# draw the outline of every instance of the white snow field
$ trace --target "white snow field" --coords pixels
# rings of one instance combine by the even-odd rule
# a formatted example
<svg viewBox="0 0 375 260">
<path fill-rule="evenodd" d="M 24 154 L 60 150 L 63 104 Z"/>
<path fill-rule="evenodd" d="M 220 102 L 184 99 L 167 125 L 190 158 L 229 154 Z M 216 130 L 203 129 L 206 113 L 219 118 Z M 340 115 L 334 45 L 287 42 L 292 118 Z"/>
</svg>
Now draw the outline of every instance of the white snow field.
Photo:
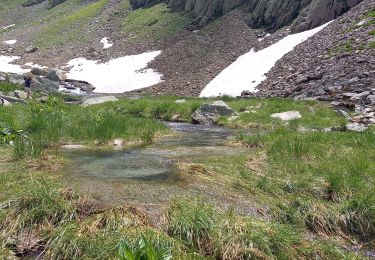
<svg viewBox="0 0 375 260">
<path fill-rule="evenodd" d="M 18 41 L 16 40 L 7 40 L 2 42 L 5 44 L 8 45 L 13 45 Z"/>
<path fill-rule="evenodd" d="M 100 93 L 121 93 L 142 88 L 148 87 L 161 82 L 162 75 L 151 69 L 146 69 L 148 63 L 155 59 L 162 51 L 153 51 L 136 55 L 126 56 L 111 60 L 106 63 L 100 63 L 94 60 L 88 60 L 84 58 L 79 58 L 69 61 L 67 67 L 72 67 L 67 75 L 68 78 L 87 81 L 96 87 L 95 92 Z"/>
<path fill-rule="evenodd" d="M 280 59 L 286 54 L 294 49 L 294 47 L 303 42 L 327 26 L 329 23 L 326 24 L 308 31 L 290 35 L 284 38 L 278 42 L 264 49 L 257 52 L 253 49 L 249 52 L 241 56 L 233 63 L 226 68 L 207 85 L 200 94 L 200 97 L 214 97 L 224 95 L 235 96 L 239 96 L 243 90 L 248 90 L 256 93 L 256 88 L 262 81 L 266 79 L 265 75 L 276 63 Z"/>
<path fill-rule="evenodd" d="M 8 73 L 12 73 L 21 74 L 26 73 L 30 71 L 30 69 L 23 69 L 20 65 L 12 64 L 11 63 L 16 60 L 20 58 L 21 57 L 15 56 L 0 56 L 0 72 Z"/>
<path fill-rule="evenodd" d="M 103 44 L 103 49 L 107 49 L 113 46 L 113 43 L 109 43 L 109 41 L 107 37 L 104 38 L 99 41 Z"/>
</svg>

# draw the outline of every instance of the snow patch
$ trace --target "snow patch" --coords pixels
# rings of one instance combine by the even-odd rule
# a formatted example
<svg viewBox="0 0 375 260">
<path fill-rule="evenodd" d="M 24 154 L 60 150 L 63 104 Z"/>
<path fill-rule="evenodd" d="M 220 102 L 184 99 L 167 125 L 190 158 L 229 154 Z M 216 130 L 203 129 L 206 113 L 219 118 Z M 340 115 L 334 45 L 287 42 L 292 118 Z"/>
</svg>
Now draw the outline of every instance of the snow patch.
<svg viewBox="0 0 375 260">
<path fill-rule="evenodd" d="M 106 37 L 102 39 L 101 40 L 100 42 L 104 45 L 103 48 L 103 49 L 107 49 L 113 46 L 113 43 L 109 43 L 109 41 L 107 37 Z"/>
<path fill-rule="evenodd" d="M 12 73 L 21 74 L 26 73 L 30 71 L 30 69 L 23 69 L 20 65 L 12 64 L 10 64 L 21 57 L 15 56 L 0 56 L 0 72 L 8 73 Z"/>
<path fill-rule="evenodd" d="M 68 64 L 71 68 L 67 76 L 68 78 L 87 81 L 96 88 L 94 92 L 101 93 L 121 93 L 151 86 L 163 81 L 161 79 L 162 75 L 151 69 L 146 69 L 148 63 L 155 59 L 162 51 L 154 51 L 137 55 L 133 55 L 117 58 L 105 63 L 100 63 L 94 60 L 88 60 L 84 58 L 79 58 L 69 61 Z"/>
<path fill-rule="evenodd" d="M 16 40 L 7 40 L 2 42 L 5 44 L 8 45 L 13 45 L 18 41 Z"/>
<path fill-rule="evenodd" d="M 204 88 L 199 97 L 210 97 L 224 95 L 239 96 L 243 90 L 248 90 L 252 92 L 256 92 L 256 88 L 262 81 L 266 79 L 265 75 L 276 63 L 280 59 L 286 54 L 294 49 L 294 47 L 303 42 L 327 26 L 330 22 L 308 31 L 303 32 L 287 36 L 278 42 L 264 49 L 257 52 L 252 49 L 247 53 L 241 56 L 233 63 L 225 69 Z"/>
</svg>

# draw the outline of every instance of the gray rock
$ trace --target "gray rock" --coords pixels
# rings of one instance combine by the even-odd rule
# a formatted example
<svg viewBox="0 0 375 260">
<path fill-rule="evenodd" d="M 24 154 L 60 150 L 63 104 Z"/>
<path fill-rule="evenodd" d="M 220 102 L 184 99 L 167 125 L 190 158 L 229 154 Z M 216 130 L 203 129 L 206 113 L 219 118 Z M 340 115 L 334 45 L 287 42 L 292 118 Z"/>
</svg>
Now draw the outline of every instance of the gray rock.
<svg viewBox="0 0 375 260">
<path fill-rule="evenodd" d="M 100 96 L 98 97 L 90 98 L 85 100 L 82 104 L 81 106 L 85 107 L 93 105 L 102 104 L 102 103 L 118 101 L 118 99 L 116 97 L 112 96 Z"/>
<path fill-rule="evenodd" d="M 26 54 L 27 53 L 32 53 L 37 51 L 39 49 L 36 47 L 31 45 L 29 46 L 25 49 Z"/>
<path fill-rule="evenodd" d="M 1 93 L 0 98 L 9 102 L 12 103 L 27 104 L 27 102 L 23 99 L 18 98 L 14 97 L 8 96 L 2 94 Z"/>
<path fill-rule="evenodd" d="M 344 117 L 348 120 L 351 120 L 351 118 L 348 114 L 348 113 L 344 111 L 339 109 L 340 110 L 337 110 L 338 115 L 340 115 Z"/>
<path fill-rule="evenodd" d="M 350 99 L 355 101 L 362 100 L 366 99 L 366 98 L 370 93 L 369 91 L 366 91 L 359 93 L 352 96 Z"/>
<path fill-rule="evenodd" d="M 220 116 L 230 116 L 237 115 L 237 113 L 224 102 L 222 101 L 216 101 L 210 104 L 204 104 L 192 114 L 192 123 L 197 124 L 206 125 L 210 125 L 215 123 Z"/>
<path fill-rule="evenodd" d="M 4 99 L 0 98 L 0 106 L 9 106 L 12 104 L 10 102 Z"/>
<path fill-rule="evenodd" d="M 58 82 L 62 80 L 62 73 L 60 71 L 56 70 L 51 70 L 45 77 L 45 78 L 50 80 L 53 81 Z"/>
<path fill-rule="evenodd" d="M 354 122 L 355 123 L 349 123 L 346 125 L 346 129 L 350 131 L 361 132 L 365 131 L 368 127 L 366 125 Z"/>
<path fill-rule="evenodd" d="M 6 81 L 6 78 L 5 77 L 0 75 L 0 81 Z"/>
<path fill-rule="evenodd" d="M 34 75 L 41 76 L 46 76 L 48 72 L 47 71 L 40 68 L 37 68 L 33 67 L 30 72 Z"/>
<path fill-rule="evenodd" d="M 27 97 L 27 93 L 25 91 L 19 90 L 15 90 L 14 92 L 14 96 L 17 98 L 26 99 Z"/>
<path fill-rule="evenodd" d="M 375 95 L 370 95 L 368 96 L 367 97 L 366 101 L 368 104 L 375 105 Z"/>
<path fill-rule="evenodd" d="M 302 118 L 301 114 L 297 111 L 286 111 L 288 112 L 276 113 L 272 114 L 271 117 L 277 119 L 279 119 L 283 121 L 289 121 L 297 119 Z"/>
</svg>

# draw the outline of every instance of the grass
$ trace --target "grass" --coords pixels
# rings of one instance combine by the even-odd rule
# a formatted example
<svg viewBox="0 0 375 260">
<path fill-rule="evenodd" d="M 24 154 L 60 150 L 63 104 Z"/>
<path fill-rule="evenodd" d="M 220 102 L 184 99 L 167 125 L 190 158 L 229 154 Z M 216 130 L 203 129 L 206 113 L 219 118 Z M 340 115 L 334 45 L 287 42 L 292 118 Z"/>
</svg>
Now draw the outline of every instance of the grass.
<svg viewBox="0 0 375 260">
<path fill-rule="evenodd" d="M 70 14 L 62 16 L 48 23 L 48 27 L 44 29 L 35 37 L 34 41 L 37 46 L 44 48 L 54 46 L 62 46 L 66 41 L 73 42 L 79 42 L 84 40 L 80 31 L 90 20 L 95 18 L 108 2 L 108 0 L 100 0 L 85 6 L 79 7 L 79 2 L 75 0 L 76 10 L 73 10 Z"/>
<path fill-rule="evenodd" d="M 34 101 L 27 106 L 15 106 L 3 108 L 4 113 L 0 114 L 0 122 L 5 122 L 12 131 L 21 134 L 15 136 L 14 140 L 15 144 L 14 149 L 16 157 L 20 158 L 29 156 L 34 157 L 40 156 L 45 148 L 57 146 L 65 142 L 80 142 L 84 141 L 93 144 L 94 141 L 105 142 L 117 138 L 122 138 L 126 140 L 134 140 L 139 139 L 145 143 L 151 142 L 157 132 L 164 131 L 165 127 L 154 119 L 136 117 L 119 109 L 115 106 L 111 104 L 107 104 L 100 106 L 89 107 L 84 109 L 78 106 L 68 106 L 63 104 L 59 98 L 51 98 L 47 104 L 41 104 Z"/>
<path fill-rule="evenodd" d="M 142 41 L 146 39 L 153 39 L 156 41 L 164 40 L 165 38 L 178 32 L 184 29 L 189 23 L 189 19 L 185 16 L 181 16 L 180 14 L 173 12 L 164 4 L 158 4 L 151 7 L 138 9 L 128 14 L 125 18 L 123 22 L 123 31 L 128 35 L 130 42 L 137 42 Z"/>
<path fill-rule="evenodd" d="M 10 83 L 6 83 L 0 82 L 0 92 L 2 92 L 6 94 L 13 92 L 13 91 L 23 89 L 23 86 L 18 85 Z"/>
<path fill-rule="evenodd" d="M 222 118 L 218 123 L 235 127 L 264 128 L 274 128 L 279 126 L 286 125 L 280 120 L 271 118 L 270 114 L 289 111 L 297 111 L 301 113 L 302 118 L 293 121 L 291 126 L 300 126 L 312 128 L 322 128 L 334 126 L 340 126 L 345 123 L 345 119 L 341 117 L 327 105 L 314 101 L 295 101 L 287 99 L 274 98 L 267 100 L 256 98 L 248 100 L 228 100 L 227 104 L 237 111 L 247 111 L 250 113 L 242 113 L 239 118 L 232 122 L 228 122 L 228 118 Z"/>
<path fill-rule="evenodd" d="M 287 130 L 279 130 L 272 133 L 256 137 L 244 135 L 239 137 L 241 141 L 256 147 L 266 155 L 267 161 L 262 177 L 253 175 L 245 180 L 249 183 L 241 186 L 252 190 L 256 186 L 258 192 L 267 194 L 267 203 L 271 203 L 280 210 L 283 221 L 294 223 L 299 222 L 317 232 L 332 234 L 341 234 L 352 235 L 361 240 L 371 240 L 375 233 L 375 222 L 374 207 L 372 202 L 375 197 L 375 193 L 370 191 L 374 182 L 375 154 L 371 148 L 375 143 L 375 136 L 371 131 L 363 134 L 351 133 L 298 133 Z"/>
<path fill-rule="evenodd" d="M 64 105 L 59 97 L 52 97 L 45 105 L 33 101 L 27 106 L 18 105 L 1 109 L 5 112 L 0 115 L 0 122 L 3 122 L 5 129 L 13 135 L 6 135 L 8 140 L 15 143 L 14 149 L 16 157 L 39 157 L 46 148 L 52 148 L 66 142 L 81 142 L 91 145 L 95 142 L 104 143 L 117 138 L 122 138 L 126 140 L 135 140 L 139 139 L 144 143 L 150 143 L 157 133 L 165 130 L 164 126 L 156 120 L 176 120 L 184 122 L 190 122 L 192 113 L 202 104 L 212 100 L 187 99 L 185 103 L 177 105 L 174 101 L 179 97 L 166 97 L 144 98 L 137 100 L 124 99 L 120 101 L 86 108 Z M 239 112 L 247 109 L 252 113 L 242 113 L 238 119 L 231 121 L 227 118 L 220 118 L 219 124 L 242 128 L 253 128 L 270 129 L 282 127 L 288 127 L 294 129 L 300 126 L 318 128 L 340 126 L 345 123 L 345 119 L 339 116 L 326 105 L 311 101 L 297 101 L 277 99 L 265 100 L 261 99 L 241 100 L 228 100 L 229 105 Z M 297 110 L 302 114 L 302 118 L 287 124 L 279 120 L 270 118 L 271 113 L 281 112 L 290 110 Z"/>
<path fill-rule="evenodd" d="M 212 100 L 187 98 L 185 103 L 175 104 L 176 97 L 147 97 L 136 100 L 127 99 L 84 108 L 76 105 L 64 105 L 59 97 L 51 97 L 46 104 L 31 102 L 27 106 L 17 105 L 0 109 L 0 132 L 4 139 L 0 147 L 0 245 L 0 254 L 10 257 L 26 236 L 41 243 L 46 259 L 136 259 L 142 255 L 144 259 L 261 259 L 361 259 L 362 257 L 342 248 L 352 244 L 372 246 L 375 233 L 375 195 L 373 191 L 375 162 L 375 136 L 371 129 L 363 133 L 341 132 L 297 132 L 298 126 L 323 128 L 342 124 L 346 122 L 326 105 L 318 102 L 275 99 L 233 99 L 225 97 L 225 101 L 237 111 L 257 111 L 249 113 L 242 113 L 238 119 L 229 122 L 227 118 L 219 118 L 221 124 L 239 128 L 258 127 L 260 131 L 244 132 L 237 136 L 237 143 L 251 148 L 247 154 L 198 158 L 178 170 L 182 172 L 197 172 L 193 178 L 204 185 L 219 183 L 226 189 L 225 194 L 240 194 L 243 199 L 251 199 L 259 209 L 259 215 L 242 215 L 226 206 L 217 208 L 199 197 L 175 198 L 162 214 L 160 223 L 156 226 L 144 212 L 132 207 L 102 206 L 65 188 L 61 179 L 54 173 L 65 162 L 51 153 L 51 148 L 66 142 L 76 142 L 90 145 L 95 141 L 106 142 L 115 138 L 138 139 L 150 142 L 157 133 L 166 129 L 158 120 L 169 120 L 178 114 L 181 121 L 189 121 L 192 113 L 202 104 Z M 296 110 L 304 117 L 288 124 L 270 118 L 271 113 Z"/>
</svg>

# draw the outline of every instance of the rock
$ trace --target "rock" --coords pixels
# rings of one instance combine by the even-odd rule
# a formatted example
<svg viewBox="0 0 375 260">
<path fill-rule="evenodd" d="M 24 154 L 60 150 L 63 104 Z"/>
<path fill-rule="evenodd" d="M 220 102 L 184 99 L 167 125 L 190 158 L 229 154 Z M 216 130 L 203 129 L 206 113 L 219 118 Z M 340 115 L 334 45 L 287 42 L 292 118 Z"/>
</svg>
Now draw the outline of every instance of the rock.
<svg viewBox="0 0 375 260">
<path fill-rule="evenodd" d="M 370 95 L 370 91 L 365 91 L 354 95 L 350 98 L 351 100 L 358 101 L 366 99 L 367 96 Z"/>
<path fill-rule="evenodd" d="M 301 114 L 297 111 L 286 111 L 288 112 L 276 113 L 272 114 L 271 117 L 274 118 L 279 119 L 283 121 L 288 121 L 297 119 L 302 118 Z"/>
<path fill-rule="evenodd" d="M 121 148 L 123 147 L 125 142 L 124 141 L 123 139 L 116 139 L 113 141 L 113 145 L 117 148 Z"/>
<path fill-rule="evenodd" d="M 11 106 L 11 103 L 8 101 L 4 99 L 0 98 L 0 106 Z"/>
<path fill-rule="evenodd" d="M 73 144 L 68 144 L 66 145 L 62 145 L 61 147 L 62 149 L 71 150 L 79 149 L 83 149 L 87 148 L 87 147 L 83 145 Z"/>
<path fill-rule="evenodd" d="M 15 90 L 14 95 L 16 98 L 26 99 L 27 97 L 27 93 L 25 91 L 19 90 Z"/>
<path fill-rule="evenodd" d="M 355 122 L 353 123 L 349 123 L 346 125 L 346 129 L 350 131 L 361 132 L 365 131 L 368 127 L 366 125 L 359 123 Z"/>
<path fill-rule="evenodd" d="M 40 68 L 33 67 L 30 72 L 34 75 L 41 76 L 46 76 L 48 72 L 47 71 Z"/>
<path fill-rule="evenodd" d="M 340 110 L 337 110 L 338 115 L 340 115 L 344 117 L 348 120 L 351 120 L 351 118 L 348 114 L 348 113 L 344 111 L 339 109 Z"/>
<path fill-rule="evenodd" d="M 26 54 L 27 53 L 32 53 L 37 51 L 39 49 L 36 47 L 31 45 L 29 46 L 25 49 Z"/>
<path fill-rule="evenodd" d="M 177 104 L 181 104 L 186 103 L 186 100 L 184 99 L 178 99 L 180 100 L 176 100 L 175 103 Z"/>
<path fill-rule="evenodd" d="M 44 77 L 47 79 L 52 80 L 50 81 L 60 82 L 62 80 L 63 74 L 61 70 L 52 70 Z"/>
<path fill-rule="evenodd" d="M 367 95 L 366 103 L 373 105 L 375 105 L 375 95 L 369 95 L 368 97 Z"/>
<path fill-rule="evenodd" d="M 6 81 L 6 78 L 5 77 L 0 75 L 0 81 Z"/>
<path fill-rule="evenodd" d="M 174 122 L 180 122 L 181 115 L 179 114 L 175 114 L 171 117 L 171 121 Z"/>
<path fill-rule="evenodd" d="M 232 122 L 238 119 L 240 117 L 238 116 L 232 116 L 227 119 L 229 120 L 227 121 Z"/>
<path fill-rule="evenodd" d="M 118 101 L 118 99 L 116 97 L 112 96 L 100 96 L 98 97 L 90 98 L 85 100 L 82 104 L 81 106 L 86 107 L 91 105 L 102 104 L 102 103 Z"/>
<path fill-rule="evenodd" d="M 23 99 L 18 98 L 14 97 L 12 97 L 0 94 L 0 98 L 9 102 L 10 103 L 16 103 L 23 104 L 27 104 L 27 102 Z"/>
<path fill-rule="evenodd" d="M 192 114 L 192 121 L 194 124 L 209 125 L 215 123 L 220 116 L 230 116 L 237 115 L 237 113 L 224 102 L 222 101 L 216 101 L 210 104 L 204 104 Z"/>
</svg>

